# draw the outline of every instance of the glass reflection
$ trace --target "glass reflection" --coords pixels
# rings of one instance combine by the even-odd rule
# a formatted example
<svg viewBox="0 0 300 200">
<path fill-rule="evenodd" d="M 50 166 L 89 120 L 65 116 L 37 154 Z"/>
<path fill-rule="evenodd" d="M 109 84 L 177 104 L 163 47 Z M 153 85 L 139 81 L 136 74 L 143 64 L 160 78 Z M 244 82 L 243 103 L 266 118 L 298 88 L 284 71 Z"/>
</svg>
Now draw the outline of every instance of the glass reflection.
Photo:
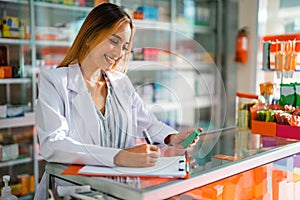
<svg viewBox="0 0 300 200">
<path fill-rule="evenodd" d="M 245 131 L 239 131 L 234 128 L 227 130 L 218 130 L 203 134 L 197 144 L 193 147 L 188 149 L 186 153 L 189 163 L 191 177 L 211 171 L 215 170 L 231 163 L 245 159 L 270 150 L 277 147 L 293 143 L 298 141 L 289 139 L 264 136 L 256 134 L 252 134 L 251 130 Z M 172 181 L 176 181 L 176 178 L 166 178 L 148 177 L 132 178 L 124 177 L 122 178 L 114 178 L 113 180 L 119 183 L 138 189 L 146 189 L 165 184 Z M 167 149 L 162 149 L 162 154 L 165 156 L 170 156 L 181 155 L 185 152 L 176 150 L 176 149 L 169 148 Z"/>
</svg>

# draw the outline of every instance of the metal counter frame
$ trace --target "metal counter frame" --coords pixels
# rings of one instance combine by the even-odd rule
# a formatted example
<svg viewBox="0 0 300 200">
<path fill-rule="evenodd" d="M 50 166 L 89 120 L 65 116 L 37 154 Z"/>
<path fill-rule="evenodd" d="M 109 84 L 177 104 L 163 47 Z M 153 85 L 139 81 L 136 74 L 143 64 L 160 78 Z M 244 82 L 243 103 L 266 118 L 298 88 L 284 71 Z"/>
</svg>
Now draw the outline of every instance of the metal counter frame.
<svg viewBox="0 0 300 200">
<path fill-rule="evenodd" d="M 47 183 L 49 188 L 53 188 L 53 177 L 59 178 L 80 185 L 90 185 L 94 189 L 121 199 L 154 199 L 165 199 L 208 184 L 237 174 L 272 162 L 284 158 L 291 156 L 300 152 L 300 142 L 297 142 L 288 144 L 271 149 L 253 156 L 250 156 L 246 158 L 215 167 L 209 170 L 192 174 L 190 178 L 186 179 L 178 179 L 156 186 L 144 189 L 139 189 L 131 187 L 125 184 L 119 183 L 109 179 L 98 177 L 91 177 L 68 175 L 61 175 L 64 169 L 66 169 L 67 165 L 52 163 L 47 163 L 45 168 L 47 176 Z"/>
</svg>

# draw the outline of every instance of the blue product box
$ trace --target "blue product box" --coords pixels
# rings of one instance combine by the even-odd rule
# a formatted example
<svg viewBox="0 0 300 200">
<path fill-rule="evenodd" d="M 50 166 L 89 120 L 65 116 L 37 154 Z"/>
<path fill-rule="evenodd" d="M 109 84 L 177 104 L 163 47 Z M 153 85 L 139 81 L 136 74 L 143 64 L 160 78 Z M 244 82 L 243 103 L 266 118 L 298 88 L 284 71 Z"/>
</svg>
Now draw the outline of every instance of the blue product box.
<svg viewBox="0 0 300 200">
<path fill-rule="evenodd" d="M 153 7 L 141 6 L 137 8 L 137 11 L 139 11 L 143 12 L 143 19 L 146 20 L 158 20 L 159 18 L 158 8 Z"/>
</svg>

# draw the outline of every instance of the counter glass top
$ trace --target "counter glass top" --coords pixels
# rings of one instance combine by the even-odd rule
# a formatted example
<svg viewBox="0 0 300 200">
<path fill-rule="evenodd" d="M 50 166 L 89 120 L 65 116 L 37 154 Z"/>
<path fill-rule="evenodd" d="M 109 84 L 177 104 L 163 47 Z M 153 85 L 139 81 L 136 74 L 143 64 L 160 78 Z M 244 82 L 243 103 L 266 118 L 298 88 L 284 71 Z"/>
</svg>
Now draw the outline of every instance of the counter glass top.
<svg viewBox="0 0 300 200">
<path fill-rule="evenodd" d="M 282 138 L 263 136 L 256 134 L 252 134 L 251 131 L 238 131 L 233 127 L 228 129 L 212 131 L 201 135 L 199 140 L 196 145 L 188 149 L 187 153 L 190 165 L 190 177 L 186 179 L 156 178 L 113 178 L 113 179 L 97 177 L 71 176 L 61 176 L 65 179 L 77 183 L 91 184 L 93 188 L 113 195 L 117 197 L 133 198 L 138 199 L 150 199 L 154 195 L 159 199 L 167 198 L 180 193 L 196 188 L 259 166 L 267 164 L 279 159 L 284 158 L 296 154 L 300 151 L 300 143 L 296 140 Z M 58 177 L 61 172 L 59 168 L 62 170 L 67 166 L 48 163 L 46 167 L 47 172 Z M 178 155 L 179 152 L 175 149 L 169 148 L 167 149 L 162 149 L 162 153 L 166 156 Z"/>
</svg>

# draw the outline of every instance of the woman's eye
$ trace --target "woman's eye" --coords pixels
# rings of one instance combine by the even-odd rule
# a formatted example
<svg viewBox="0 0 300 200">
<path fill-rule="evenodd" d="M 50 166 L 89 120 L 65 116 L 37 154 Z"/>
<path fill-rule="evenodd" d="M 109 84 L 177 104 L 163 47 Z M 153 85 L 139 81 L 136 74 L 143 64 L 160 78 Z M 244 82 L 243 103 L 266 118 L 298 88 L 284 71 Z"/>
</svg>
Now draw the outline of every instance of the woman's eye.
<svg viewBox="0 0 300 200">
<path fill-rule="evenodd" d="M 111 43 L 114 43 L 112 44 L 117 45 L 118 44 L 118 40 L 114 39 L 109 39 Z"/>
<path fill-rule="evenodd" d="M 121 48 L 125 51 L 126 51 L 130 50 L 128 49 L 128 45 L 125 45 Z"/>
</svg>

